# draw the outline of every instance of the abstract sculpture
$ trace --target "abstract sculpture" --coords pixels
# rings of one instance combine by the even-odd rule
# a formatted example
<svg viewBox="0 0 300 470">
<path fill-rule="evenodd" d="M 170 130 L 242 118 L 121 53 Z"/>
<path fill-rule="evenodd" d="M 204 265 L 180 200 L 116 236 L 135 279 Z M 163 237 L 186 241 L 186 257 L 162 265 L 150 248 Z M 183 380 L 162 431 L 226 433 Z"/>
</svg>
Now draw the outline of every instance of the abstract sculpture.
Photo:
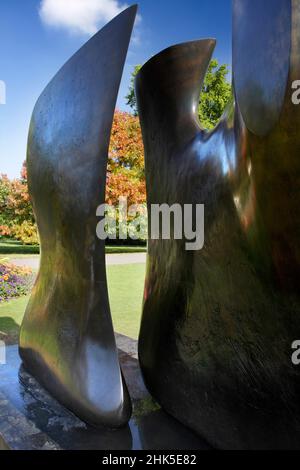
<svg viewBox="0 0 300 470">
<path fill-rule="evenodd" d="M 291 362 L 292 342 L 300 338 L 300 108 L 292 103 L 292 82 L 300 79 L 300 0 L 234 0 L 233 67 L 236 104 L 230 104 L 217 128 L 210 133 L 203 131 L 197 122 L 198 100 L 204 76 L 214 48 L 214 40 L 198 41 L 171 47 L 150 60 L 141 70 L 135 82 L 145 147 L 148 204 L 205 204 L 205 248 L 198 252 L 186 251 L 184 240 L 149 240 L 148 261 L 139 349 L 141 367 L 148 388 L 165 410 L 196 431 L 218 448 L 300 448 L 300 371 Z"/>
<path fill-rule="evenodd" d="M 137 8 L 133 6 L 122 13 L 97 34 L 64 65 L 39 98 L 33 113 L 29 135 L 27 164 L 30 192 L 38 225 L 41 244 L 41 262 L 39 274 L 23 321 L 20 337 L 20 353 L 26 367 L 56 398 L 84 420 L 94 425 L 120 426 L 128 422 L 131 411 L 130 399 L 120 371 L 109 306 L 105 265 L 105 245 L 96 235 L 96 208 L 105 201 L 106 172 L 110 134 L 117 95 Z"/>
</svg>

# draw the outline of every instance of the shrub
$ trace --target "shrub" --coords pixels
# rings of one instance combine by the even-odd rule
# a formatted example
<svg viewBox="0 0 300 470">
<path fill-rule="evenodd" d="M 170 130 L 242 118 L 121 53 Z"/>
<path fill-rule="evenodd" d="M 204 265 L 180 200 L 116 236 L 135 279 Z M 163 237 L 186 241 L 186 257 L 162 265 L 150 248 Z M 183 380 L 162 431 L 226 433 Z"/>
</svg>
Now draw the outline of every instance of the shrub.
<svg viewBox="0 0 300 470">
<path fill-rule="evenodd" d="M 20 267 L 7 263 L 3 259 L 0 263 L 0 303 L 9 300 L 25 295 L 31 290 L 33 283 L 33 279 L 34 277 L 31 268 Z"/>
<path fill-rule="evenodd" d="M 12 232 L 10 227 L 6 225 L 0 225 L 0 240 L 2 236 L 3 237 L 10 237 L 12 236 Z"/>
<path fill-rule="evenodd" d="M 15 239 L 22 242 L 25 245 L 37 245 L 39 244 L 39 240 L 38 235 L 36 224 L 35 224 L 31 222 L 25 221 L 20 225 L 13 225 L 11 228 L 11 234 L 13 237 Z"/>
</svg>

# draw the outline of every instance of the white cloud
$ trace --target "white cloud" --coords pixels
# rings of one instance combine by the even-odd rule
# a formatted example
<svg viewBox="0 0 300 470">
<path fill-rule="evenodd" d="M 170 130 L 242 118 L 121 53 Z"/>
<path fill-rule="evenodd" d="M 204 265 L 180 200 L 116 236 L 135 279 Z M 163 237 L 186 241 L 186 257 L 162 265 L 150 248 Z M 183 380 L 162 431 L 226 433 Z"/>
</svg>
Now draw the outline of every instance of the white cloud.
<svg viewBox="0 0 300 470">
<path fill-rule="evenodd" d="M 63 28 L 73 33 L 77 33 L 91 35 L 95 34 L 98 30 L 114 17 L 124 10 L 129 5 L 118 2 L 120 0 L 41 0 L 39 13 L 42 20 L 45 24 L 55 27 Z"/>
</svg>

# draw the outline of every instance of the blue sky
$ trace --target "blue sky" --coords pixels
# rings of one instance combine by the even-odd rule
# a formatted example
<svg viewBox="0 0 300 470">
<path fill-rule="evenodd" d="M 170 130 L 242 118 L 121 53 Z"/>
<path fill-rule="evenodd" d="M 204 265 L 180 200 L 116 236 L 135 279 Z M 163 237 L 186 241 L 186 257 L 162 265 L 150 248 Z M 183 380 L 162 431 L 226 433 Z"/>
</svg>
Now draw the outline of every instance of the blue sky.
<svg viewBox="0 0 300 470">
<path fill-rule="evenodd" d="M 96 29 L 100 29 L 112 15 L 124 8 L 125 2 L 117 0 L 0 0 L 0 79 L 6 83 L 6 105 L 0 105 L 0 173 L 6 173 L 10 177 L 18 177 L 22 163 L 26 156 L 26 142 L 31 113 L 36 100 L 48 82 L 69 57 L 86 42 Z M 118 100 L 118 108 L 126 111 L 125 96 L 129 87 L 130 74 L 135 64 L 143 63 L 163 49 L 173 44 L 206 37 L 216 37 L 218 44 L 214 55 L 222 63 L 231 64 L 231 0 L 139 0 L 140 19 L 136 27 L 133 40 L 128 55 Z"/>
</svg>

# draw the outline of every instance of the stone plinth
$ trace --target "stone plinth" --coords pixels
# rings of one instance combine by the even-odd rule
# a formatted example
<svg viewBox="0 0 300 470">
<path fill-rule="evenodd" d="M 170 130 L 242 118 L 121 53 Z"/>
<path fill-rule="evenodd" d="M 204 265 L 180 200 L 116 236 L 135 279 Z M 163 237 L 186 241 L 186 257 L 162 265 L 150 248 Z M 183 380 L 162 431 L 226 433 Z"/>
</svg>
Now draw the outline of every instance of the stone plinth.
<svg viewBox="0 0 300 470">
<path fill-rule="evenodd" d="M 158 449 L 169 450 L 183 450 L 208 449 L 208 445 L 179 423 L 162 411 L 153 401 L 145 388 L 137 359 L 137 341 L 117 334 L 117 341 L 121 365 L 133 403 L 133 416 L 128 426 L 120 430 L 96 429 L 88 426 L 52 398 L 23 367 L 19 358 L 17 346 L 8 346 L 7 351 L 7 365 L 0 365 L 0 450 L 8 448 L 15 450 L 123 450 L 154 450 Z"/>
</svg>

